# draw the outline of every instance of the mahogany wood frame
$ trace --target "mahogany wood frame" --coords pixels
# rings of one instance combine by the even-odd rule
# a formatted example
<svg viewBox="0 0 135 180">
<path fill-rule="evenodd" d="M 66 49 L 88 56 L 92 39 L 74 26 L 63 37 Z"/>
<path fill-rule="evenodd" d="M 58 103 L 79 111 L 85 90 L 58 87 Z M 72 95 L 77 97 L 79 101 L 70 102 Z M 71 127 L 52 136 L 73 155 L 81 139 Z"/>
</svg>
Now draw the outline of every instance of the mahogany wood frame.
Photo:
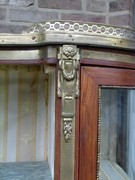
<svg viewBox="0 0 135 180">
<path fill-rule="evenodd" d="M 102 67 L 83 67 L 82 65 L 81 72 L 81 92 L 80 113 L 80 146 L 79 167 L 79 180 L 85 180 L 83 179 L 91 180 L 95 180 L 97 179 L 97 175 L 98 145 L 98 111 L 99 90 L 99 86 L 105 85 L 118 86 L 126 86 L 135 87 L 135 70 L 126 69 L 122 69 Z"/>
</svg>

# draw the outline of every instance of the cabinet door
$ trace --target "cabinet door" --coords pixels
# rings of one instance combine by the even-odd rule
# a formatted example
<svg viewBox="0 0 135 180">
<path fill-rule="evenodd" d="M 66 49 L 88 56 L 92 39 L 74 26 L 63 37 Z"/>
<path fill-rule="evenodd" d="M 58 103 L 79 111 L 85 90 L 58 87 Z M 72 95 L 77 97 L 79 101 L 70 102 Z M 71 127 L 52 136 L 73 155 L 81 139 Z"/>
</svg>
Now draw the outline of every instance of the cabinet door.
<svg viewBox="0 0 135 180">
<path fill-rule="evenodd" d="M 133 180 L 135 176 L 135 159 L 134 155 L 135 149 L 135 87 L 135 70 L 120 69 L 112 68 L 90 67 L 82 67 L 81 72 L 81 92 L 80 115 L 80 145 L 79 180 L 90 180 L 103 179 L 105 180 L 110 179 L 114 180 L 115 179 L 128 179 Z"/>
</svg>

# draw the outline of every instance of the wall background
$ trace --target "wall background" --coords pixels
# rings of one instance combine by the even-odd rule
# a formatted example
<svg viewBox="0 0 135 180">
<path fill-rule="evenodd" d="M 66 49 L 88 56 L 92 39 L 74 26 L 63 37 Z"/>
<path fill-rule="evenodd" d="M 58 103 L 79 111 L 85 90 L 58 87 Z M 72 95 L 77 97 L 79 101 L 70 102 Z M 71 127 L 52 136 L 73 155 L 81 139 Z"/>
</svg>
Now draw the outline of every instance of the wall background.
<svg viewBox="0 0 135 180">
<path fill-rule="evenodd" d="M 28 28 L 31 24 L 36 23 L 41 21 L 52 20 L 67 20 L 86 21 L 91 22 L 104 23 L 114 25 L 129 27 L 134 27 L 134 23 L 135 19 L 133 15 L 134 9 L 134 0 L 0 0 L 0 33 L 20 33 Z"/>
</svg>

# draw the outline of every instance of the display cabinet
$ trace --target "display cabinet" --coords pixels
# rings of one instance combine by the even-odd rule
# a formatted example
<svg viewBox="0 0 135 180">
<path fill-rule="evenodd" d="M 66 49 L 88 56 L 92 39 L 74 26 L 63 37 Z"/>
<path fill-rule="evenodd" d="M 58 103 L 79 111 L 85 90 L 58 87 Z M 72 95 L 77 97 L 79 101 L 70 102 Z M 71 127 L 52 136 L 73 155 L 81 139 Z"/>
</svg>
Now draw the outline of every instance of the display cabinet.
<svg viewBox="0 0 135 180">
<path fill-rule="evenodd" d="M 118 179 L 133 180 L 135 175 L 135 160 L 134 156 L 135 146 L 135 126 L 134 122 L 135 118 L 135 109 L 134 105 L 135 95 L 135 31 L 132 29 L 82 22 L 66 22 L 62 21 L 58 22 L 51 21 L 37 24 L 29 28 L 28 31 L 21 34 L 0 34 L 0 110 L 1 114 L 0 119 L 0 180 L 11 179 L 23 180 L 93 180 L 111 180 Z"/>
</svg>

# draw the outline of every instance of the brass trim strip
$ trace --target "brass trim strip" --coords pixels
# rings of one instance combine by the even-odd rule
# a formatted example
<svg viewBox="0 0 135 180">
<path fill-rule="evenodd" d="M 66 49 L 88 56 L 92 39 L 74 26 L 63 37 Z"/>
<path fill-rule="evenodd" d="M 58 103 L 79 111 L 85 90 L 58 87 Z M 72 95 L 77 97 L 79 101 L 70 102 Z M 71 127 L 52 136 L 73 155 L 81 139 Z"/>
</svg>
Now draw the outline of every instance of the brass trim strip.
<svg viewBox="0 0 135 180">
<path fill-rule="evenodd" d="M 129 63 L 133 63 L 131 64 L 135 63 L 135 56 L 130 55 L 122 54 L 107 52 L 102 52 L 91 50 L 81 50 L 81 59 L 89 59 L 100 60 L 109 61 L 120 62 Z"/>
<path fill-rule="evenodd" d="M 133 89 L 131 90 L 135 89 L 135 86 L 131 87 L 133 86 L 115 86 L 109 85 L 111 86 L 107 85 L 103 85 L 99 87 L 101 87 L 101 91 L 103 87 L 104 88 L 111 88 L 124 89 Z"/>
<path fill-rule="evenodd" d="M 99 86 L 99 90 L 98 95 L 99 96 L 98 99 L 98 107 L 99 111 L 98 118 L 98 146 L 97 161 L 97 180 L 99 180 L 99 176 L 100 162 L 100 131 L 101 117 L 101 86 Z"/>
<path fill-rule="evenodd" d="M 40 50 L 28 50 L 30 51 L 24 50 L 18 50 L 10 51 L 12 50 L 8 51 L 5 51 L 1 50 L 0 53 L 0 60 L 6 60 L 4 61 L 8 60 L 12 60 L 19 61 L 23 59 L 24 60 L 30 60 L 28 61 L 35 59 L 43 58 L 44 56 L 42 55 Z"/>
<path fill-rule="evenodd" d="M 52 46 L 53 47 L 47 46 L 49 47 L 45 47 L 34 49 L 27 49 L 29 50 L 25 49 L 21 50 L 17 49 L 7 50 L 0 50 L 0 61 L 9 61 L 13 60 L 14 61 L 19 61 L 17 62 L 24 60 L 32 61 L 35 60 L 45 60 L 47 58 L 57 58 L 57 50 L 56 48 Z"/>
</svg>

